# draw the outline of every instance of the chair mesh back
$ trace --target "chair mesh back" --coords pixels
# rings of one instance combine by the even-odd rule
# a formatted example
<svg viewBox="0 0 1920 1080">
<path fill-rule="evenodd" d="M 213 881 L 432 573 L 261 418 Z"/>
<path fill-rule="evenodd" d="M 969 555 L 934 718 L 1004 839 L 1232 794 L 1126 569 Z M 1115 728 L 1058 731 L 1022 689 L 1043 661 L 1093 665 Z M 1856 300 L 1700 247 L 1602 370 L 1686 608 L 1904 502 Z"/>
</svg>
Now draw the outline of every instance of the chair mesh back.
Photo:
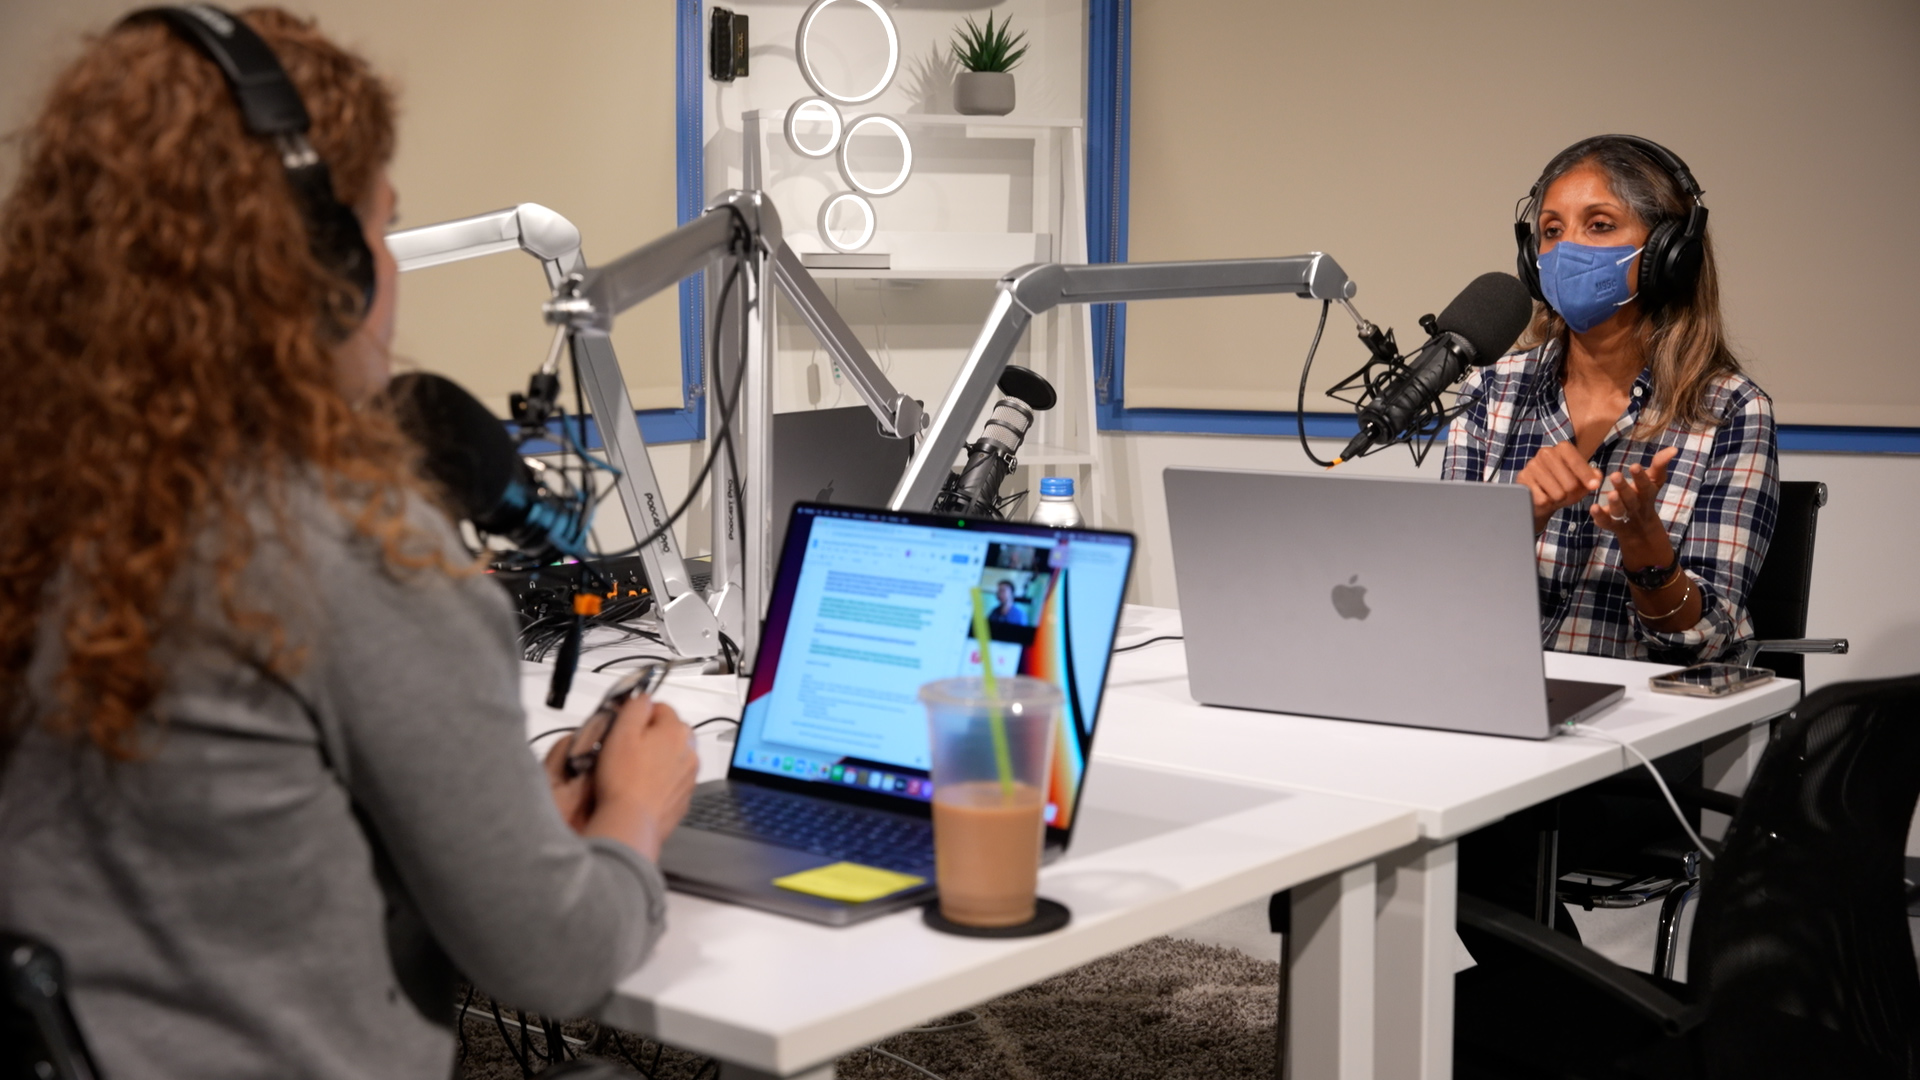
<svg viewBox="0 0 1920 1080">
<path fill-rule="evenodd" d="M 1821 483 L 1808 481 L 1782 482 L 1775 529 L 1760 570 L 1748 597 L 1748 608 L 1758 639 L 1787 639 L 1804 637 L 1806 630 L 1818 513 L 1824 498 Z M 1758 663 L 1787 678 L 1804 679 L 1804 657 L 1797 654 L 1762 654 Z"/>
<path fill-rule="evenodd" d="M 1920 791 L 1920 677 L 1837 684 L 1814 693 L 1781 723 L 1776 740 L 1766 753 L 1702 890 L 1689 965 L 1705 992 L 1707 1057 L 1721 1076 L 1827 1075 L 1920 1078 L 1920 980 L 1905 907 L 1903 875 L 1906 838 Z"/>
</svg>

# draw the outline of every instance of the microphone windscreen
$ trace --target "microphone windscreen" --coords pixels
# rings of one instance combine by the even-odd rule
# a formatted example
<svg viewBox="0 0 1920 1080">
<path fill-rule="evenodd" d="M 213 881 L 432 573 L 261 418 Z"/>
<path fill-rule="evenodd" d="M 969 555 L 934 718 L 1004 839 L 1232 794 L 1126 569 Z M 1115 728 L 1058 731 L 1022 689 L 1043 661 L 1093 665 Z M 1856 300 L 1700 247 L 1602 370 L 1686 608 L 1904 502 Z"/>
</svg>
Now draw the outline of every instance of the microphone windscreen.
<svg viewBox="0 0 1920 1080">
<path fill-rule="evenodd" d="M 1489 272 L 1475 279 L 1449 304 L 1436 320 L 1439 331 L 1456 333 L 1465 338 L 1475 350 L 1475 364 L 1491 364 L 1510 350 L 1533 317 L 1533 300 L 1526 287 L 1512 274 Z"/>
<path fill-rule="evenodd" d="M 472 395 L 451 380 L 429 373 L 410 372 L 393 377 L 384 395 L 400 428 L 422 448 L 424 472 L 448 492 L 462 518 L 485 523 L 525 467 L 501 420 Z"/>
</svg>

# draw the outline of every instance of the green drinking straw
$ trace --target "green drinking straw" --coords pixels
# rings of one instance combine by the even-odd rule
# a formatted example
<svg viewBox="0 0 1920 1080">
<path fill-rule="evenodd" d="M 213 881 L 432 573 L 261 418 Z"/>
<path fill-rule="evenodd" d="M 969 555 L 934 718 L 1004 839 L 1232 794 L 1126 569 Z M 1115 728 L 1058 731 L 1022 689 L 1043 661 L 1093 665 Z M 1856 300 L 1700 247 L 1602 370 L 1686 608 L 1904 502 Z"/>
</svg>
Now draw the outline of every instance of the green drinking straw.
<svg viewBox="0 0 1920 1080">
<path fill-rule="evenodd" d="M 990 650 L 990 635 L 983 589 L 976 587 L 972 589 L 973 629 L 981 656 L 983 683 L 989 703 L 989 720 L 997 768 L 1004 799 L 1010 802 L 1013 796 L 1013 779 L 1010 749 L 1000 706 L 996 677 L 992 669 Z"/>
</svg>

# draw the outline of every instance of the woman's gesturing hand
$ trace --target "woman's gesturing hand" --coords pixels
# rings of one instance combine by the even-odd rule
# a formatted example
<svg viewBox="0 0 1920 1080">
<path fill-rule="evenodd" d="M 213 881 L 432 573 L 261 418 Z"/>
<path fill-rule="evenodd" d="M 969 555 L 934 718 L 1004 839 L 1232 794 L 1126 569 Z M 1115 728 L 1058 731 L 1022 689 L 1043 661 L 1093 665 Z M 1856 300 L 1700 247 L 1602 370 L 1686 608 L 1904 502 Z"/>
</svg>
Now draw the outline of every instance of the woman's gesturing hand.
<svg viewBox="0 0 1920 1080">
<path fill-rule="evenodd" d="M 686 813 L 699 766 L 691 731 L 668 706 L 637 695 L 622 707 L 591 774 L 569 779 L 565 776 L 565 760 L 576 744 L 585 745 L 595 733 L 582 732 L 570 739 L 561 739 L 547 755 L 546 767 L 557 805 L 569 825 L 584 835 L 605 836 L 622 841 L 649 858 L 657 861 L 661 846 Z"/>
<path fill-rule="evenodd" d="M 1515 479 L 1528 488 L 1532 496 L 1534 532 L 1540 534 L 1554 513 L 1585 498 L 1600 488 L 1601 474 L 1572 441 L 1544 447 L 1529 462 Z"/>
<path fill-rule="evenodd" d="M 1678 453 L 1678 447 L 1668 447 L 1657 452 L 1648 466 L 1633 465 L 1608 477 L 1609 489 L 1589 510 L 1597 527 L 1618 536 L 1624 556 L 1630 565 L 1635 562 L 1633 548 L 1646 548 L 1644 565 L 1666 565 L 1671 555 L 1671 546 L 1657 512 L 1659 491 L 1668 476 L 1667 468 Z"/>
</svg>

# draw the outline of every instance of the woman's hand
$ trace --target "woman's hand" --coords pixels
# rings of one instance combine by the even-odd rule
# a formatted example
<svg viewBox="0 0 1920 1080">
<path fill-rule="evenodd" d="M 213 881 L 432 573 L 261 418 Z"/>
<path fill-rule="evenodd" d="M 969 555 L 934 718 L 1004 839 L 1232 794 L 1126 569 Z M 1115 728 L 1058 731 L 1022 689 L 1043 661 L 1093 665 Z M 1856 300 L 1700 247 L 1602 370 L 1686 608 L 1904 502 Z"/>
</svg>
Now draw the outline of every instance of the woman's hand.
<svg viewBox="0 0 1920 1080">
<path fill-rule="evenodd" d="M 1542 448 L 1529 462 L 1515 479 L 1528 488 L 1532 496 L 1534 532 L 1540 534 L 1554 513 L 1585 498 L 1599 488 L 1602 475 L 1572 441 Z"/>
<path fill-rule="evenodd" d="M 583 835 L 605 836 L 622 841 L 656 862 L 663 842 L 685 814 L 696 779 L 698 760 L 692 733 L 671 708 L 637 696 L 625 704 L 605 741 L 593 774 L 569 779 L 564 776 L 564 758 L 578 746 L 589 746 L 597 732 L 579 732 L 571 739 L 563 739 L 547 754 L 546 767 L 557 806 L 570 826 Z"/>
<path fill-rule="evenodd" d="M 1633 465 L 1608 477 L 1609 490 L 1590 507 L 1591 520 L 1601 529 L 1618 537 L 1624 565 L 1629 569 L 1671 564 L 1673 552 L 1665 527 L 1658 517 L 1658 494 L 1667 477 L 1667 467 L 1678 453 L 1678 447 L 1668 447 L 1657 452 L 1648 466 Z"/>
</svg>

